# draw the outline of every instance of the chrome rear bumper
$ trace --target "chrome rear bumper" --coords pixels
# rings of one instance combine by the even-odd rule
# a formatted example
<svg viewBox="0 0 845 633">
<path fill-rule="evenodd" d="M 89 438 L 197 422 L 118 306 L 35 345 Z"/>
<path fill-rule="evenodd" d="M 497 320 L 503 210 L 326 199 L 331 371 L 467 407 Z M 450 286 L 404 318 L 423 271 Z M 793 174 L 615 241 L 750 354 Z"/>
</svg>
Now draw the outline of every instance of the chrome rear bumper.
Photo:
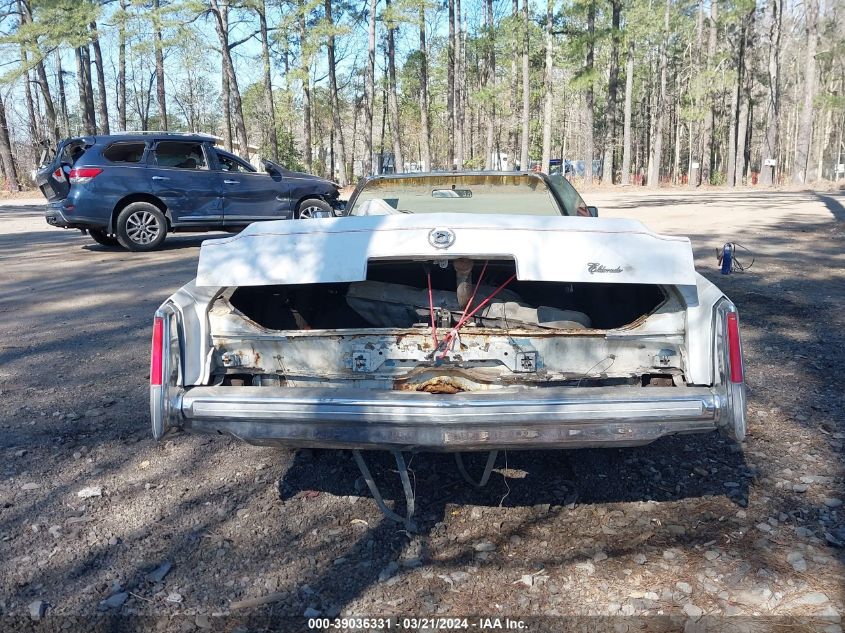
<svg viewBox="0 0 845 633">
<path fill-rule="evenodd" d="M 270 387 L 197 387 L 175 393 L 168 414 L 155 435 L 162 435 L 169 426 L 180 426 L 192 431 L 230 434 L 253 444 L 308 447 L 447 451 L 625 446 L 646 444 L 666 435 L 712 431 L 723 423 L 724 395 L 711 388 L 641 388 L 637 387 L 508 389 L 491 392 L 447 395 L 354 389 L 284 388 Z"/>
</svg>

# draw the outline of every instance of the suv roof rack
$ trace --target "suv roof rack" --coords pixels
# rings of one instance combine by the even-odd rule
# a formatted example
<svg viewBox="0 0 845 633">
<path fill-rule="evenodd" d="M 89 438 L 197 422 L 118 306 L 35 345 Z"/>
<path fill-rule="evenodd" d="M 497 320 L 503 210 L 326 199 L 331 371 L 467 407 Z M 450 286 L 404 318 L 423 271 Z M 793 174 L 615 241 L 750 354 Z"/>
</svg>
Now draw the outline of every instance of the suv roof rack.
<svg viewBox="0 0 845 633">
<path fill-rule="evenodd" d="M 167 135 L 176 136 L 199 137 L 214 139 L 220 138 L 211 134 L 190 132 L 177 132 L 162 130 L 125 130 L 123 131 L 114 132 L 110 135 Z"/>
</svg>

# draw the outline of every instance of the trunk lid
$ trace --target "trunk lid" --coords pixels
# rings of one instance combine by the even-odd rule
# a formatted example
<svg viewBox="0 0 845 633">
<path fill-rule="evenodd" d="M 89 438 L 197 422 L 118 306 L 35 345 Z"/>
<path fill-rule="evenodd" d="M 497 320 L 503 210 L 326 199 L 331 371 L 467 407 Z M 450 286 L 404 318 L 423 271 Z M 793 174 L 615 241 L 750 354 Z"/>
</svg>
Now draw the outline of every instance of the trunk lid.
<svg viewBox="0 0 845 633">
<path fill-rule="evenodd" d="M 604 218 L 439 214 L 348 217 L 332 219 L 266 222 L 252 225 L 234 237 L 205 241 L 201 247 L 196 285 L 222 287 L 364 282 L 370 261 L 408 260 L 513 259 L 518 280 L 583 283 L 647 284 L 677 287 L 688 306 L 697 304 L 696 277 L 691 246 L 687 238 L 654 234 L 636 220 Z"/>
<path fill-rule="evenodd" d="M 61 200 L 67 197 L 71 186 L 68 177 L 69 171 L 95 141 L 92 137 L 82 138 L 67 139 L 60 142 L 55 152 L 46 151 L 42 160 L 42 166 L 36 171 L 35 182 L 47 200 L 51 202 Z"/>
</svg>

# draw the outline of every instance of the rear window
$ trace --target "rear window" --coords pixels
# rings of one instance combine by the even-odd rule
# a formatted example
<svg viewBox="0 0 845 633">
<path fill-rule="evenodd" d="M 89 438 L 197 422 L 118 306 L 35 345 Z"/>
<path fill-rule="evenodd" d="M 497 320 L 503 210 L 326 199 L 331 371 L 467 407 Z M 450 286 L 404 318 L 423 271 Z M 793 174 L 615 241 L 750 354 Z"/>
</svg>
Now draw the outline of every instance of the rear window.
<svg viewBox="0 0 845 633">
<path fill-rule="evenodd" d="M 157 144 L 155 150 L 156 164 L 163 167 L 170 167 L 186 169 L 206 169 L 207 167 L 201 143 L 174 141 L 164 141 Z"/>
<path fill-rule="evenodd" d="M 60 152 L 60 162 L 63 164 L 74 165 L 91 145 L 84 139 L 76 139 L 66 143 L 62 148 Z"/>
<path fill-rule="evenodd" d="M 461 174 L 436 174 L 372 180 L 366 183 L 359 192 L 349 215 L 387 215 L 399 213 L 421 214 L 426 213 L 450 213 L 559 216 L 568 214 L 566 208 L 561 208 L 544 180 L 537 175 L 520 173 L 504 174 L 489 173 Z"/>
<path fill-rule="evenodd" d="M 118 142 L 110 145 L 103 151 L 103 155 L 108 161 L 119 163 L 137 163 L 141 161 L 145 148 L 145 142 Z"/>
</svg>

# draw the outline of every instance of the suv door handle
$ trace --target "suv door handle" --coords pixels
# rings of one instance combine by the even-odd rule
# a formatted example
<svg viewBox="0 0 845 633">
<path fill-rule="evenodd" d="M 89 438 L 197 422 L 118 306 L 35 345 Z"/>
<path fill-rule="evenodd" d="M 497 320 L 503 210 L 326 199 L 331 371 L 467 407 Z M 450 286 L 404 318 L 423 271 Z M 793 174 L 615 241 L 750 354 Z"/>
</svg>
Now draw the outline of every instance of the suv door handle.
<svg viewBox="0 0 845 633">
<path fill-rule="evenodd" d="M 233 184 L 239 184 L 240 182 L 241 181 L 233 180 L 223 180 L 224 184 L 232 185 Z"/>
<path fill-rule="evenodd" d="M 158 176 L 152 176 L 152 178 L 151 179 L 155 181 L 162 181 L 169 180 L 169 178 L 168 177 Z"/>
</svg>

